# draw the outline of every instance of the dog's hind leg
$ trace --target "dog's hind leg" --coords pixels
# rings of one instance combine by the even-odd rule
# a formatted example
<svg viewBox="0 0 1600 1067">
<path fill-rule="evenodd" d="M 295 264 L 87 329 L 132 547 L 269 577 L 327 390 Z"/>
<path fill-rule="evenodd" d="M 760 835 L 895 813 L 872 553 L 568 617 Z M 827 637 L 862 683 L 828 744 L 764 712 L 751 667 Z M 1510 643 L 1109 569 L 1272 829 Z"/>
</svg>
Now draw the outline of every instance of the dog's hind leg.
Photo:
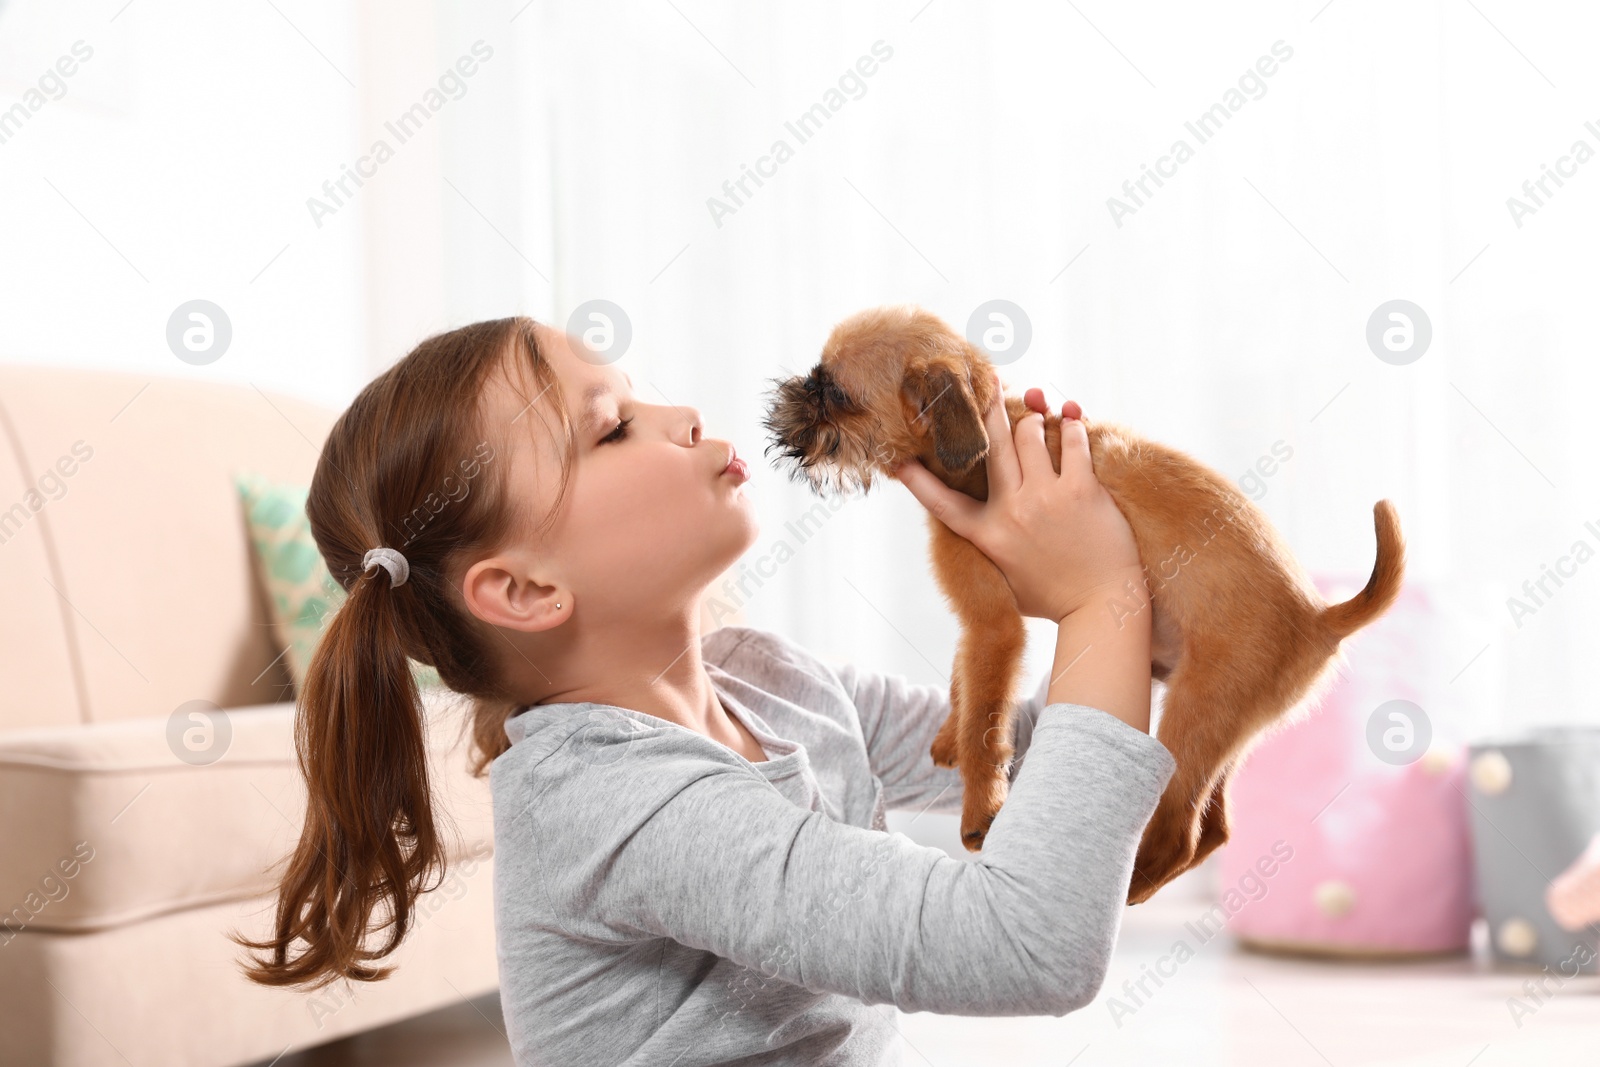
<svg viewBox="0 0 1600 1067">
<path fill-rule="evenodd" d="M 1257 727 L 1256 706 L 1266 694 L 1240 691 L 1223 666 L 1230 663 L 1221 649 L 1206 643 L 1190 643 L 1169 681 L 1157 734 L 1178 765 L 1145 829 L 1136 858 L 1127 901 L 1131 904 L 1148 899 L 1155 891 L 1197 861 L 1206 813 L 1220 797 L 1228 769 Z M 1226 808 L 1217 805 L 1207 844 L 1207 853 L 1227 840 Z"/>
<path fill-rule="evenodd" d="M 1228 841 L 1230 832 L 1228 785 L 1232 776 L 1248 757 L 1249 751 L 1265 737 L 1268 731 L 1278 728 L 1298 708 L 1308 714 L 1318 704 L 1332 682 L 1335 669 L 1332 656 L 1313 647 L 1299 649 L 1299 656 L 1268 672 L 1274 683 L 1267 691 L 1250 698 L 1235 698 L 1240 711 L 1252 706 L 1267 711 L 1281 707 L 1289 709 L 1273 715 L 1241 716 L 1240 738 L 1207 787 L 1208 800 L 1203 802 L 1195 852 L 1184 870 L 1197 866 L 1213 851 Z"/>
</svg>

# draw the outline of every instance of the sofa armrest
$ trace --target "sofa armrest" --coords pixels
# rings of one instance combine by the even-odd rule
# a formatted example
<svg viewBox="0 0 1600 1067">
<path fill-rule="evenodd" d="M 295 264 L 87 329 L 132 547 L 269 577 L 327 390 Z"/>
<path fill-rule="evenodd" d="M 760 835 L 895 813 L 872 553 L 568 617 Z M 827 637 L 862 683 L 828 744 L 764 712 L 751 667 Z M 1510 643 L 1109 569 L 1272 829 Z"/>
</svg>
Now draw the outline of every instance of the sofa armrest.
<svg viewBox="0 0 1600 1067">
<path fill-rule="evenodd" d="M 299 836 L 306 799 L 294 749 L 293 703 L 227 709 L 211 738 L 222 754 L 208 763 L 187 762 L 179 757 L 184 729 L 205 727 L 205 719 L 148 718 L 87 725 L 16 731 L 0 735 L 0 826 L 0 945 L 22 930 L 86 931 L 132 922 L 171 911 L 269 892 Z M 448 859 L 485 856 L 492 850 L 492 817 L 487 780 L 470 777 L 460 725 L 464 702 L 446 690 L 428 693 L 431 771 Z"/>
</svg>

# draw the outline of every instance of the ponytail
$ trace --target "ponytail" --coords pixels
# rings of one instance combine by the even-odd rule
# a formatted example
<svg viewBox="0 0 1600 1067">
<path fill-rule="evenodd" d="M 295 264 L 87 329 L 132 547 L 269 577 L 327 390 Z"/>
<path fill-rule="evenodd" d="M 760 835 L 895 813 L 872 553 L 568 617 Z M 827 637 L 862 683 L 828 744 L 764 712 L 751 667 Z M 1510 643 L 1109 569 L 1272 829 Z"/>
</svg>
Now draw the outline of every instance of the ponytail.
<svg viewBox="0 0 1600 1067">
<path fill-rule="evenodd" d="M 382 569 L 358 577 L 344 602 L 334 611 L 311 658 L 296 717 L 296 744 L 307 789 L 306 819 L 283 880 L 272 939 L 240 943 L 272 954 L 246 971 L 251 979 L 266 985 L 306 984 L 316 989 L 340 977 L 371 982 L 388 976 L 392 967 L 374 968 L 369 962 L 391 954 L 412 926 L 414 898 L 440 885 L 446 870 L 436 831 L 427 768 L 426 722 L 419 691 L 395 624 L 396 601 L 411 592 L 405 586 L 393 587 Z M 388 930 L 386 942 L 372 950 L 365 945 L 369 932 Z M 305 942 L 304 952 L 290 958 L 290 945 L 297 940 Z M 380 903 L 386 912 L 377 927 L 371 923 Z"/>
</svg>

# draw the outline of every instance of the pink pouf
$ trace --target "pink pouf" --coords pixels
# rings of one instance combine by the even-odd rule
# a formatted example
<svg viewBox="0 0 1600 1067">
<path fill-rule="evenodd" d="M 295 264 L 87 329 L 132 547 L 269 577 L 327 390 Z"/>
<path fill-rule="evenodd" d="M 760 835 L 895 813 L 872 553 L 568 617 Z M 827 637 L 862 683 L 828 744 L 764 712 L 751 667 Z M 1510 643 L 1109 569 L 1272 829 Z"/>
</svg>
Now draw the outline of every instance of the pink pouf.
<svg viewBox="0 0 1600 1067">
<path fill-rule="evenodd" d="M 1215 918 L 1248 946 L 1334 955 L 1397 956 L 1466 951 L 1477 906 L 1465 785 L 1466 746 L 1439 735 L 1445 708 L 1431 706 L 1438 687 L 1426 691 L 1414 680 L 1434 678 L 1441 609 L 1424 584 L 1408 580 L 1399 600 L 1385 617 L 1344 642 L 1346 663 L 1311 716 L 1260 741 L 1234 775 L 1230 789 L 1231 839 L 1217 854 L 1218 901 L 1227 918 Z M 1317 587 L 1330 599 L 1345 599 L 1363 580 L 1316 576 Z"/>
</svg>

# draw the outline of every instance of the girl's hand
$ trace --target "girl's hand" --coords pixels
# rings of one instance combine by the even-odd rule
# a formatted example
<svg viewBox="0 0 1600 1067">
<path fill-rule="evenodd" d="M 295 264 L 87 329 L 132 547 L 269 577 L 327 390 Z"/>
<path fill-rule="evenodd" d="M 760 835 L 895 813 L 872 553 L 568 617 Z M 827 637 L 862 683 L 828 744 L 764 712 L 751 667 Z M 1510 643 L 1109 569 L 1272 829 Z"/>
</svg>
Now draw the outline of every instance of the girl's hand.
<svg viewBox="0 0 1600 1067">
<path fill-rule="evenodd" d="M 987 455 L 988 499 L 983 503 L 947 486 L 913 458 L 904 462 L 893 474 L 937 519 L 978 548 L 1001 570 L 1023 615 L 1058 621 L 1100 598 L 1127 602 L 1127 580 L 1143 598 L 1143 570 L 1133 533 L 1121 511 L 1094 474 L 1080 408 L 1070 400 L 1062 406 L 1060 474 L 1054 470 L 1044 437 L 1043 392 L 1030 389 L 1025 399 L 1032 410 L 1011 428 L 996 373 L 995 400 L 984 414 L 990 445 Z"/>
</svg>

